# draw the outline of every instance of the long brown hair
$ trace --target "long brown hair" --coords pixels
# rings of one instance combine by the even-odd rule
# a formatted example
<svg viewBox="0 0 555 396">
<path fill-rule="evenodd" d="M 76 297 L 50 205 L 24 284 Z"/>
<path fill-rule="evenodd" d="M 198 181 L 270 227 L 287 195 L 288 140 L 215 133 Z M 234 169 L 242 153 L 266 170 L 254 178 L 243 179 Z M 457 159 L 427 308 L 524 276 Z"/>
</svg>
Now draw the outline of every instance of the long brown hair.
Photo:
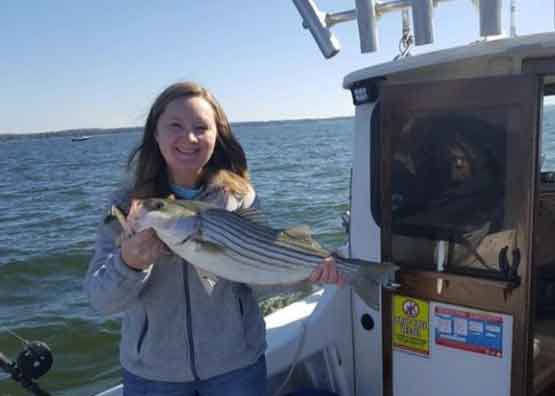
<svg viewBox="0 0 555 396">
<path fill-rule="evenodd" d="M 223 187 L 236 194 L 245 194 L 249 189 L 249 178 L 246 157 L 243 149 L 233 134 L 228 120 L 222 108 L 211 93 L 201 86 L 192 82 L 179 82 L 169 86 L 157 97 L 150 109 L 145 125 L 142 141 L 131 153 L 128 160 L 128 170 L 135 173 L 131 195 L 134 198 L 143 198 L 167 196 L 171 191 L 167 166 L 156 141 L 155 137 L 158 120 L 170 102 L 178 98 L 201 97 L 209 103 L 214 111 L 217 134 L 216 142 L 213 154 L 202 170 L 197 185 L 206 187 L 210 186 Z"/>
</svg>

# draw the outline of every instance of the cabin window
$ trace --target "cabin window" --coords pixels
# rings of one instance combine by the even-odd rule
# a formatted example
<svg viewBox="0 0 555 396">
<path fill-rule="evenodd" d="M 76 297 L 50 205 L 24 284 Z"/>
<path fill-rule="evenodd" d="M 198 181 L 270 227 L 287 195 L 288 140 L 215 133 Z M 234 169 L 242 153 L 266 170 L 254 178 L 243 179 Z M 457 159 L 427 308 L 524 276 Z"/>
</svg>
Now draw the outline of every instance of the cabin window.
<svg viewBox="0 0 555 396">
<path fill-rule="evenodd" d="M 552 96 L 547 99 L 543 108 L 542 136 L 541 153 L 541 157 L 540 159 L 542 172 L 555 172 L 555 96 Z"/>
<path fill-rule="evenodd" d="M 496 278 L 508 278 L 508 269 L 500 256 L 502 249 L 507 246 L 505 253 L 511 253 L 509 248 L 514 241 L 513 214 L 508 208 L 511 200 L 507 193 L 513 176 L 507 165 L 507 153 L 510 147 L 508 125 L 511 121 L 511 108 L 501 107 L 468 111 L 432 112 L 407 116 L 398 130 L 394 131 L 391 140 L 392 149 L 391 168 L 393 259 L 404 267 L 438 270 L 438 253 L 443 256 L 441 270 L 449 272 L 473 274 Z"/>
</svg>

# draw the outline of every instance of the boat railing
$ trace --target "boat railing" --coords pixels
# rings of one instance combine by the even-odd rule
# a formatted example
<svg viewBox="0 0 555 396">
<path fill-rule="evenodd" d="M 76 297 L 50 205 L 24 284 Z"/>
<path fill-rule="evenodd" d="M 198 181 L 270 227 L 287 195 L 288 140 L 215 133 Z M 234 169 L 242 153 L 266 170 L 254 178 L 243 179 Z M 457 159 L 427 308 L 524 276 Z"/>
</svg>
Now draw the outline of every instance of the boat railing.
<svg viewBox="0 0 555 396">
<path fill-rule="evenodd" d="M 292 0 L 303 19 L 303 27 L 309 30 L 325 58 L 330 58 L 336 55 L 341 49 L 339 41 L 330 28 L 337 24 L 357 20 L 361 54 L 377 51 L 379 47 L 377 24 L 381 16 L 390 12 L 403 11 L 403 32 L 410 31 L 408 13 L 412 14 L 412 27 L 415 46 L 434 43 L 433 9 L 441 3 L 455 0 L 388 0 L 384 1 L 372 0 L 355 0 L 355 9 L 338 12 L 324 12 L 320 10 L 314 0 Z M 490 0 L 484 1 L 470 0 L 478 8 L 480 32 L 480 36 L 484 38 L 499 36 L 503 34 L 501 13 L 503 0 Z M 510 37 L 516 36 L 516 24 L 515 20 L 516 8 L 516 0 L 511 0 L 510 6 L 511 18 Z"/>
</svg>

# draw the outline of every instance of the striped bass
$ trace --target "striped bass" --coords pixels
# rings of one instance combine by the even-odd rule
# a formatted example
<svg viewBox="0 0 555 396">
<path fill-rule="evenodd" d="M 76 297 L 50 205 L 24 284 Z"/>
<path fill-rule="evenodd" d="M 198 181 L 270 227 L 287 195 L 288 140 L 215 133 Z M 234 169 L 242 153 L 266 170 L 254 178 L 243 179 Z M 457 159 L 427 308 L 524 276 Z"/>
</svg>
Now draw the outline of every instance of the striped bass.
<svg viewBox="0 0 555 396">
<path fill-rule="evenodd" d="M 258 209 L 240 209 L 234 212 L 228 211 L 203 202 L 167 199 L 147 199 L 139 202 L 137 215 L 134 221 L 137 232 L 151 227 L 160 239 L 176 254 L 194 266 L 223 278 L 238 282 L 256 285 L 290 284 L 307 279 L 316 267 L 320 265 L 323 259 L 330 256 L 330 252 L 324 249 L 313 240 L 306 228 L 300 227 L 281 230 L 271 228 L 266 224 L 263 214 Z M 378 302 L 379 284 L 388 281 L 398 267 L 390 263 L 375 263 L 333 255 L 338 270 L 342 272 L 357 294 L 370 305 L 376 307 Z"/>
</svg>

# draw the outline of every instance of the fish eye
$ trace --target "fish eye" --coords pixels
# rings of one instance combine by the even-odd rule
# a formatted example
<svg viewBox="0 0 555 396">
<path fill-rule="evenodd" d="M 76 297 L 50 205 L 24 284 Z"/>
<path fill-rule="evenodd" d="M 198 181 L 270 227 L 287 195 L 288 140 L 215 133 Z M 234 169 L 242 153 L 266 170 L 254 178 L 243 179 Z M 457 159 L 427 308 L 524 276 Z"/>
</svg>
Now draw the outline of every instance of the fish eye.
<svg viewBox="0 0 555 396">
<path fill-rule="evenodd" d="M 165 205 L 163 201 L 161 200 L 156 199 L 152 199 L 145 202 L 145 207 L 149 210 L 159 210 L 163 209 Z"/>
</svg>

